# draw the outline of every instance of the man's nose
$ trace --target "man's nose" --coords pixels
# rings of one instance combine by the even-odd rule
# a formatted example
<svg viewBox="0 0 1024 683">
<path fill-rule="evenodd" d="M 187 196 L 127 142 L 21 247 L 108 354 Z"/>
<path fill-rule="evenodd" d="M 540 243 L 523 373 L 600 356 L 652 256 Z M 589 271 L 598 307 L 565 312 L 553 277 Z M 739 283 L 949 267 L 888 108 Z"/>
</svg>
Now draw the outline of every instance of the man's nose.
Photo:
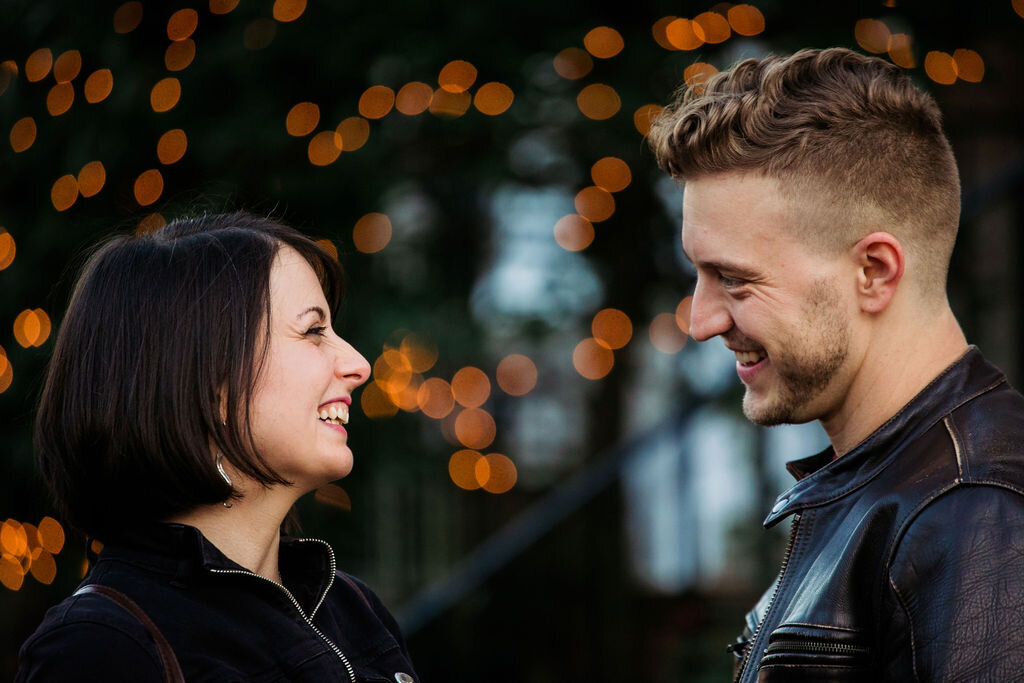
<svg viewBox="0 0 1024 683">
<path fill-rule="evenodd" d="M 699 341 L 705 341 L 713 337 L 728 332 L 732 327 L 731 315 L 725 303 L 717 293 L 710 291 L 703 279 L 699 278 L 693 296 L 690 313 L 690 336 Z"/>
</svg>

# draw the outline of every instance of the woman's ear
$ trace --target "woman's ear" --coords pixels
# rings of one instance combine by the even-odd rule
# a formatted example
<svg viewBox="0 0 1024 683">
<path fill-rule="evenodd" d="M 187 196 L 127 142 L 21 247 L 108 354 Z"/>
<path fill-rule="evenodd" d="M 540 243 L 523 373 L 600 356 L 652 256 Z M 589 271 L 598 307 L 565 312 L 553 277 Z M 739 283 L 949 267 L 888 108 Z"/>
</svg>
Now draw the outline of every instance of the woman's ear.
<svg viewBox="0 0 1024 683">
<path fill-rule="evenodd" d="M 880 231 L 869 234 L 857 242 L 850 250 L 857 267 L 857 288 L 861 310 L 868 313 L 880 313 L 887 308 L 896 292 L 904 273 L 905 265 L 905 255 L 899 240 L 890 233 Z"/>
</svg>

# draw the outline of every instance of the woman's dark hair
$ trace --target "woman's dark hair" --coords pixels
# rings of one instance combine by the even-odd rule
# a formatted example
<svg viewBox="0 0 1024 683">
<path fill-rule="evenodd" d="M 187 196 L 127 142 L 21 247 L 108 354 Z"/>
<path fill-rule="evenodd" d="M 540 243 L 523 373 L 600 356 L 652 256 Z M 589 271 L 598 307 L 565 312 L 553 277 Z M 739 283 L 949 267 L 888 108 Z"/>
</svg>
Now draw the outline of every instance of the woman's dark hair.
<svg viewBox="0 0 1024 683">
<path fill-rule="evenodd" d="M 59 512 L 71 525 L 100 539 L 204 505 L 228 500 L 234 493 L 218 474 L 211 444 L 238 470 L 264 485 L 290 484 L 268 466 L 255 447 L 249 422 L 250 394 L 259 377 L 269 340 L 270 272 L 279 248 L 285 244 L 300 253 L 315 270 L 330 306 L 338 308 L 343 291 L 343 274 L 337 261 L 307 237 L 279 222 L 239 212 L 177 220 L 149 235 L 119 236 L 101 244 L 85 265 L 72 294 L 47 373 L 35 427 L 36 458 Z"/>
</svg>

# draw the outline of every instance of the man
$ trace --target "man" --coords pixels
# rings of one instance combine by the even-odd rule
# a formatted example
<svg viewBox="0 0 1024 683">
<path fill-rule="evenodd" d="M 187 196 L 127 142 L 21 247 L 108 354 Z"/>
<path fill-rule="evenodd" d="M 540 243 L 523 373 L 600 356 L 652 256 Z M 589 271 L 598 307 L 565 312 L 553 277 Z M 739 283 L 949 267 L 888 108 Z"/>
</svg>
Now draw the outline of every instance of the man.
<svg viewBox="0 0 1024 683">
<path fill-rule="evenodd" d="M 944 293 L 959 216 L 959 175 L 934 102 L 892 64 L 839 48 L 745 61 L 690 88 L 657 120 L 649 139 L 663 169 L 684 183 L 683 248 L 698 270 L 689 331 L 698 341 L 720 336 L 737 357 L 737 372 L 745 386 L 744 413 L 762 426 L 820 420 L 832 443 L 828 450 L 788 465 L 798 482 L 777 500 L 765 523 L 767 527 L 791 517 L 793 530 L 778 579 L 747 618 L 747 628 L 734 646 L 738 681 L 962 681 L 1024 680 L 1024 400 L 964 337 Z"/>
</svg>

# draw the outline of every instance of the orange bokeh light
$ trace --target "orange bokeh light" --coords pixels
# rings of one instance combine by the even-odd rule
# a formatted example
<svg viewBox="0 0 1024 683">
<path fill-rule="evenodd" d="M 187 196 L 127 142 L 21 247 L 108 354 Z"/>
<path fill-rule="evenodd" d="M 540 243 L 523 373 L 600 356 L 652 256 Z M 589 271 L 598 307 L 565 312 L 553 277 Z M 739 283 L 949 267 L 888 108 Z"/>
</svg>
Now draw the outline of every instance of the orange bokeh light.
<svg viewBox="0 0 1024 683">
<path fill-rule="evenodd" d="M 421 114 L 429 108 L 434 95 L 434 89 L 424 82 L 414 81 L 403 86 L 396 95 L 395 108 L 402 114 L 411 116 Z"/>
<path fill-rule="evenodd" d="M 51 330 L 51 322 L 49 316 L 41 309 L 26 309 L 17 316 L 12 326 L 16 341 L 24 348 L 39 347 L 48 340 Z"/>
<path fill-rule="evenodd" d="M 629 166 L 623 160 L 613 156 L 609 156 L 601 159 L 594 164 L 591 169 L 591 177 L 595 185 L 609 192 L 617 192 L 626 188 L 631 182 L 631 172 Z"/>
<path fill-rule="evenodd" d="M 368 119 L 378 119 L 382 118 L 388 114 L 394 106 L 396 97 L 394 92 L 390 87 L 379 85 L 375 85 L 367 89 L 361 96 L 358 103 L 358 110 L 361 115 Z"/>
<path fill-rule="evenodd" d="M 931 51 L 926 54 L 924 62 L 924 66 L 927 76 L 939 84 L 949 85 L 954 83 L 957 77 L 956 64 L 951 55 L 941 51 Z"/>
<path fill-rule="evenodd" d="M 275 20 L 284 23 L 295 21 L 305 12 L 307 5 L 307 0 L 275 0 L 273 7 L 273 16 Z"/>
<path fill-rule="evenodd" d="M 477 91 L 474 97 L 474 105 L 481 113 L 491 116 L 496 116 L 508 111 L 514 100 L 514 94 L 511 88 L 503 83 L 495 82 L 488 82 L 481 86 Z"/>
<path fill-rule="evenodd" d="M 483 490 L 493 494 L 500 494 L 505 493 L 513 488 L 517 480 L 517 470 L 513 462 L 507 456 L 497 453 L 491 453 L 476 461 L 474 465 L 474 472 L 477 482 Z"/>
<path fill-rule="evenodd" d="M 43 548 L 36 557 L 32 561 L 30 570 L 34 578 L 39 582 L 45 585 L 52 583 L 56 576 L 56 564 L 52 555 Z"/>
<path fill-rule="evenodd" d="M 620 33 L 611 27 L 601 26 L 593 29 L 586 34 L 584 38 L 584 45 L 588 52 L 597 58 L 606 59 L 616 56 L 624 49 L 624 42 Z"/>
<path fill-rule="evenodd" d="M 327 484 L 318 488 L 315 493 L 313 498 L 317 501 L 345 511 L 351 511 L 352 506 L 349 494 L 342 488 L 335 484 Z"/>
<path fill-rule="evenodd" d="M 704 42 L 703 38 L 698 35 L 696 31 L 694 22 L 685 18 L 677 18 L 668 23 L 665 29 L 666 40 L 675 48 L 681 50 L 693 50 L 701 46 Z"/>
<path fill-rule="evenodd" d="M 574 47 L 562 49 L 554 58 L 553 65 L 556 72 L 560 76 L 569 80 L 575 80 L 585 77 L 593 68 L 593 60 L 589 53 L 582 49 Z"/>
<path fill-rule="evenodd" d="M 459 413 L 455 420 L 455 434 L 460 443 L 468 448 L 479 450 L 487 447 L 493 442 L 496 435 L 496 427 L 493 417 L 485 410 L 478 408 L 467 408 Z"/>
<path fill-rule="evenodd" d="M 693 298 L 692 296 L 686 296 L 680 302 L 676 309 L 675 314 L 676 323 L 679 328 L 684 334 L 689 335 L 691 313 Z"/>
<path fill-rule="evenodd" d="M 336 261 L 339 259 L 339 253 L 335 244 L 331 241 L 327 239 L 320 239 L 315 242 L 316 244 Z"/>
<path fill-rule="evenodd" d="M 158 212 L 154 212 L 142 218 L 138 223 L 135 232 L 140 235 L 145 234 L 150 234 L 163 227 L 167 222 L 164 216 Z"/>
<path fill-rule="evenodd" d="M 343 141 L 340 134 L 333 130 L 319 132 L 310 139 L 307 148 L 307 155 L 309 160 L 313 165 L 323 167 L 331 164 L 337 160 L 341 153 Z"/>
<path fill-rule="evenodd" d="M 610 372 L 614 365 L 614 356 L 611 350 L 594 338 L 587 338 L 578 343 L 573 352 L 573 364 L 578 373 L 587 379 L 594 380 L 603 378 Z"/>
<path fill-rule="evenodd" d="M 12 126 L 9 137 L 10 144 L 14 152 L 19 153 L 29 149 L 35 142 L 37 135 L 37 127 L 33 117 L 27 116 L 20 119 Z"/>
<path fill-rule="evenodd" d="M 9 388 L 13 381 L 13 369 L 6 355 L 6 353 L 2 347 L 0 347 L 0 393 L 4 392 Z"/>
<path fill-rule="evenodd" d="M 669 24 L 679 18 L 671 15 L 658 19 L 652 26 L 652 35 L 658 45 L 667 50 L 674 51 L 679 49 L 669 41 L 666 30 Z"/>
<path fill-rule="evenodd" d="M 235 9 L 239 3 L 239 0 L 209 0 L 209 9 L 211 13 L 221 15 L 229 13 Z"/>
<path fill-rule="evenodd" d="M 665 108 L 656 104 L 648 104 L 642 106 L 637 109 L 633 116 L 634 126 L 640 134 L 645 136 L 649 134 L 651 125 L 653 121 Z"/>
<path fill-rule="evenodd" d="M 194 32 L 198 25 L 198 12 L 190 8 L 185 8 L 174 12 L 169 19 L 167 25 L 167 36 L 172 41 L 182 41 L 188 39 Z"/>
<path fill-rule="evenodd" d="M 26 61 L 25 68 L 25 77 L 30 82 L 36 82 L 40 81 L 48 75 L 53 64 L 53 56 L 51 50 L 47 48 L 40 48 L 31 53 Z"/>
<path fill-rule="evenodd" d="M 476 80 L 478 72 L 475 66 L 466 60 L 453 60 L 444 66 L 439 73 L 438 82 L 441 88 L 450 93 L 464 93 L 471 87 Z"/>
<path fill-rule="evenodd" d="M 157 154 L 161 163 L 165 165 L 169 165 L 181 160 L 185 154 L 188 146 L 187 136 L 184 130 L 179 128 L 170 130 L 164 133 L 160 138 L 157 145 Z"/>
<path fill-rule="evenodd" d="M 581 112 L 587 117 L 594 120 L 605 120 L 615 115 L 621 107 L 621 100 L 617 92 L 610 86 L 604 84 L 597 83 L 586 86 L 577 96 L 577 105 Z"/>
<path fill-rule="evenodd" d="M 320 111 L 317 104 L 310 102 L 300 102 L 292 107 L 286 116 L 286 129 L 289 135 L 297 137 L 303 137 L 313 132 L 316 128 L 320 121 Z"/>
<path fill-rule="evenodd" d="M 667 354 L 676 354 L 685 346 L 687 340 L 676 321 L 675 313 L 660 313 L 652 320 L 649 330 L 649 334 L 652 344 L 660 351 Z"/>
<path fill-rule="evenodd" d="M 183 40 L 172 42 L 168 47 L 165 52 L 164 60 L 166 68 L 170 71 L 180 71 L 186 68 L 191 64 L 195 57 L 196 51 L 196 44 L 190 37 Z"/>
<path fill-rule="evenodd" d="M 554 237 L 559 246 L 568 251 L 579 251 L 588 247 L 594 240 L 595 232 L 591 222 L 578 214 L 568 214 L 560 219 L 554 226 Z"/>
<path fill-rule="evenodd" d="M 466 490 L 475 490 L 480 488 L 476 473 L 476 465 L 484 458 L 479 452 L 467 449 L 456 451 L 450 458 L 448 467 L 450 476 L 453 482 L 459 487 Z"/>
<path fill-rule="evenodd" d="M 0 551 L 16 557 L 22 557 L 27 553 L 29 548 L 27 534 L 22 524 L 14 519 L 7 519 L 0 528 Z"/>
<path fill-rule="evenodd" d="M 609 192 L 597 186 L 589 186 L 578 192 L 574 200 L 577 212 L 583 217 L 594 223 L 606 220 L 612 216 L 615 210 L 615 200 Z"/>
<path fill-rule="evenodd" d="M 148 206 L 154 203 L 161 197 L 164 187 L 164 182 L 163 177 L 158 169 L 149 169 L 140 174 L 137 178 L 134 184 L 133 190 L 136 201 L 141 206 Z"/>
<path fill-rule="evenodd" d="M 84 93 L 87 102 L 91 104 L 97 103 L 104 100 L 110 95 L 113 85 L 113 79 L 112 72 L 108 69 L 99 69 L 91 74 L 86 80 L 84 87 Z"/>
<path fill-rule="evenodd" d="M 729 8 L 727 12 L 727 17 L 732 30 L 738 34 L 744 36 L 752 36 L 757 35 L 763 32 L 766 24 L 765 19 L 761 11 L 755 6 L 748 4 L 740 4 Z"/>
<path fill-rule="evenodd" d="M 472 96 L 467 92 L 451 92 L 440 87 L 434 94 L 430 104 L 429 111 L 436 116 L 443 118 L 457 118 L 466 113 L 472 102 Z"/>
<path fill-rule="evenodd" d="M 867 18 L 857 21 L 854 27 L 854 37 L 859 46 L 870 53 L 879 54 L 888 51 L 891 34 L 888 27 L 880 20 Z"/>
<path fill-rule="evenodd" d="M 709 44 L 716 44 L 726 41 L 731 35 L 731 27 L 725 16 L 713 11 L 710 11 L 699 14 L 694 18 L 692 26 L 694 33 L 705 42 Z"/>
<path fill-rule="evenodd" d="M 348 152 L 357 150 L 364 146 L 368 140 L 370 131 L 369 121 L 359 116 L 352 116 L 345 119 L 336 127 L 336 132 L 341 136 L 342 142 L 342 150 Z"/>
<path fill-rule="evenodd" d="M 79 192 L 82 197 L 92 197 L 99 193 L 105 184 L 106 176 L 105 166 L 99 161 L 93 161 L 85 164 L 80 170 L 77 176 L 77 181 Z"/>
<path fill-rule="evenodd" d="M 153 87 L 150 94 L 150 101 L 153 111 L 160 113 L 165 112 L 170 110 L 176 106 L 181 96 L 181 88 L 179 80 L 173 77 L 167 77 L 157 82 Z"/>
<path fill-rule="evenodd" d="M 141 23 L 143 12 L 143 8 L 142 3 L 135 0 L 124 3 L 118 7 L 113 16 L 113 26 L 116 33 L 123 34 L 131 32 Z"/>
<path fill-rule="evenodd" d="M 16 63 L 12 60 L 7 60 L 0 62 L 0 96 L 8 89 L 10 83 L 18 74 L 18 68 Z"/>
<path fill-rule="evenodd" d="M 496 379 L 499 386 L 506 394 L 513 396 L 522 396 L 533 390 L 537 384 L 538 372 L 535 363 L 528 357 L 521 354 L 510 354 L 500 361 L 496 370 Z"/>
<path fill-rule="evenodd" d="M 59 554 L 63 548 L 65 541 L 65 533 L 63 528 L 59 522 L 51 517 L 47 516 L 40 521 L 37 531 L 40 543 L 42 547 L 52 554 Z"/>
<path fill-rule="evenodd" d="M 77 181 L 75 175 L 67 174 L 57 179 L 51 189 L 51 203 L 57 211 L 64 211 L 70 208 L 74 204 L 78 197 L 79 193 Z"/>
<path fill-rule="evenodd" d="M 593 319 L 591 329 L 594 339 L 599 343 L 610 349 L 618 349 L 623 347 L 632 339 L 633 329 L 632 324 L 627 314 L 618 309 L 607 308 L 598 312 Z"/>
<path fill-rule="evenodd" d="M 53 66 L 53 76 L 58 83 L 68 83 L 78 76 L 81 70 L 82 64 L 81 53 L 77 50 L 68 50 L 61 54 L 56 60 Z"/>
<path fill-rule="evenodd" d="M 454 397 L 449 383 L 440 378 L 429 378 L 420 385 L 417 394 L 417 403 L 421 411 L 429 417 L 436 419 L 444 418 L 451 413 L 455 404 Z"/>
<path fill-rule="evenodd" d="M 399 409 L 391 400 L 381 386 L 375 381 L 365 386 L 361 395 L 361 406 L 363 411 L 366 416 L 372 419 L 377 419 L 395 416 Z"/>
<path fill-rule="evenodd" d="M 25 574 L 20 562 L 16 558 L 9 554 L 0 554 L 0 582 L 7 588 L 13 591 L 18 591 L 23 585 Z"/>
<path fill-rule="evenodd" d="M 913 55 L 910 35 L 903 33 L 891 34 L 888 49 L 888 53 L 891 60 L 897 65 L 907 69 L 914 68 L 916 65 Z"/>
<path fill-rule="evenodd" d="M 0 270 L 4 270 L 12 264 L 16 254 L 16 244 L 13 236 L 2 227 L 0 227 Z M 2 354 L 2 348 L 0 348 L 0 354 Z"/>
<path fill-rule="evenodd" d="M 719 71 L 713 66 L 703 62 L 695 62 L 684 69 L 684 78 L 686 85 L 692 87 L 699 92 L 702 90 L 702 84 Z"/>
<path fill-rule="evenodd" d="M 483 371 L 470 365 L 462 368 L 456 372 L 452 379 L 451 386 L 455 400 L 461 405 L 468 408 L 477 408 L 484 404 L 489 397 L 491 388 L 489 379 Z"/>
<path fill-rule="evenodd" d="M 74 99 L 74 89 L 71 83 L 58 83 L 49 90 L 46 100 L 47 109 L 51 116 L 59 116 L 67 112 L 72 106 Z"/>
<path fill-rule="evenodd" d="M 956 49 L 953 54 L 952 57 L 958 77 L 963 80 L 974 83 L 981 82 L 984 76 L 985 68 L 983 59 L 976 51 L 968 49 Z"/>
<path fill-rule="evenodd" d="M 407 360 L 412 371 L 422 373 L 432 369 L 438 358 L 438 349 L 434 341 L 423 335 L 412 333 L 405 336 L 400 343 L 400 351 Z"/>
<path fill-rule="evenodd" d="M 384 214 L 376 212 L 370 212 L 359 219 L 353 229 L 353 243 L 357 250 L 363 253 L 375 253 L 384 249 L 391 240 L 393 229 L 389 217 Z"/>
</svg>

